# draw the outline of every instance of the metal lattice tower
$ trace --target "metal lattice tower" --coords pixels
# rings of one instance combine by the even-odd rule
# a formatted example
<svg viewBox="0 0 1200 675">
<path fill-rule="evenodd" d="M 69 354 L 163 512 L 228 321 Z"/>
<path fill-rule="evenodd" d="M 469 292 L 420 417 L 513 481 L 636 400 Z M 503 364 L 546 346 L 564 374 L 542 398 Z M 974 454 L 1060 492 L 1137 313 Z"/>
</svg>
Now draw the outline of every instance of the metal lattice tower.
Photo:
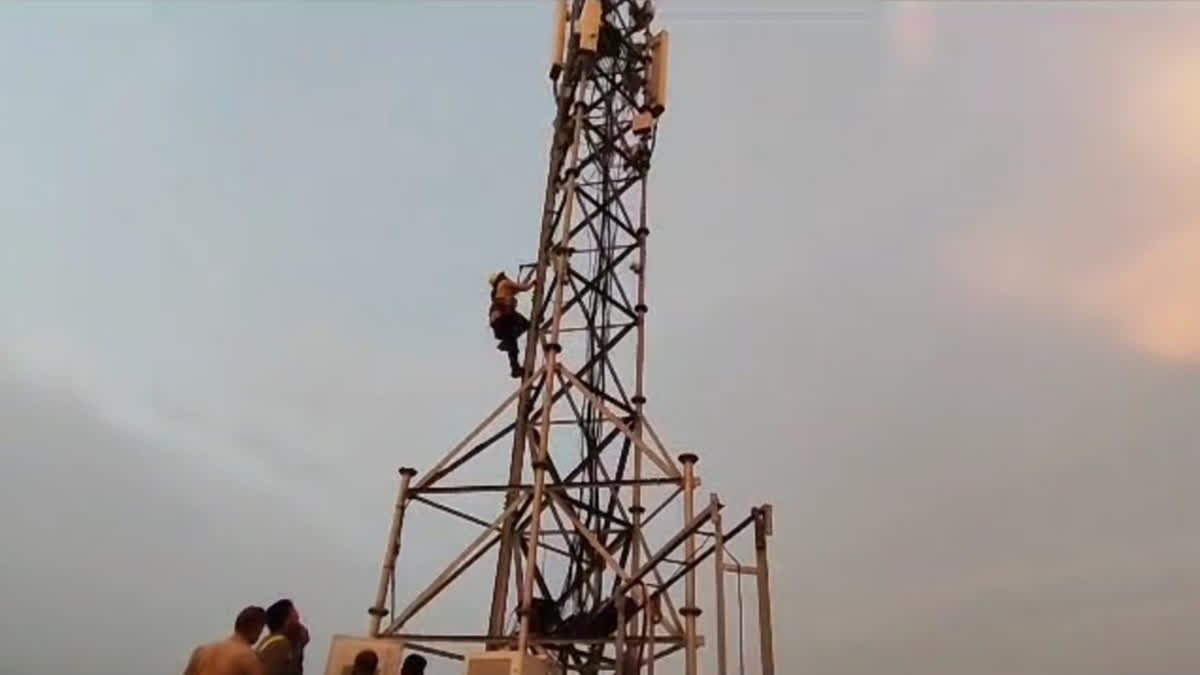
<svg viewBox="0 0 1200 675">
<path fill-rule="evenodd" d="M 725 531 L 721 523 L 721 503 L 715 494 L 697 506 L 696 454 L 672 456 L 645 415 L 647 212 L 647 181 L 660 117 L 665 110 L 667 32 L 653 30 L 654 9 L 651 0 L 559 0 L 552 66 L 556 111 L 537 253 L 523 380 L 507 399 L 419 480 L 412 469 L 402 469 L 400 489 L 371 617 L 371 636 L 405 640 L 407 648 L 461 658 L 426 644 L 476 642 L 490 649 L 542 654 L 567 672 L 653 672 L 655 661 L 682 651 L 687 675 L 696 675 L 699 648 L 697 566 L 712 555 L 715 559 L 719 672 L 725 673 L 724 575 L 729 571 L 757 575 L 763 673 L 773 674 L 766 541 L 771 528 L 771 507 L 760 507 Z M 403 525 L 409 507 L 419 501 L 483 526 L 482 534 L 402 611 L 386 608 L 387 598 L 397 596 L 396 572 Z M 485 634 L 417 635 L 403 632 L 407 623 L 464 572 L 494 551 L 495 575 Z M 465 484 L 456 480 L 464 466 L 487 453 L 510 452 L 507 480 L 493 484 Z M 500 516 L 491 521 L 435 503 L 435 497 L 454 493 L 493 494 Z M 751 569 L 725 564 L 723 555 L 728 540 L 747 528 L 755 532 L 756 565 Z M 487 431 L 516 408 L 511 422 L 491 433 Z"/>
</svg>

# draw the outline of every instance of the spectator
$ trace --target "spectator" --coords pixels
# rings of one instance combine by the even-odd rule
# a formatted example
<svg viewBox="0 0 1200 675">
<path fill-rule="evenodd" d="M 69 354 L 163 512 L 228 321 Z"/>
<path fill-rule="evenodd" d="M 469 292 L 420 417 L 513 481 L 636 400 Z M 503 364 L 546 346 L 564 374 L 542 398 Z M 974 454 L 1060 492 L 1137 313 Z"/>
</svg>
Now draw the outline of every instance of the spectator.
<svg viewBox="0 0 1200 675">
<path fill-rule="evenodd" d="M 290 599 L 281 599 L 266 609 L 266 626 L 269 634 L 258 647 L 257 652 L 263 667 L 264 675 L 301 675 L 301 663 L 297 656 L 298 652 L 297 647 L 288 637 L 289 632 L 295 634 L 300 620 L 298 612 Z"/>
<path fill-rule="evenodd" d="M 356 656 L 348 675 L 376 675 L 378 666 L 378 655 L 372 650 L 367 649 L 359 652 Z"/>
<path fill-rule="evenodd" d="M 303 665 L 304 651 L 310 640 L 309 632 L 305 626 L 298 621 L 287 625 L 283 631 L 288 640 L 292 648 L 294 658 L 296 662 L 296 671 L 298 675 L 302 674 L 303 670 Z"/>
<path fill-rule="evenodd" d="M 403 662 L 401 668 L 401 675 L 424 675 L 425 669 L 428 661 L 422 656 L 418 654 L 410 654 Z"/>
<path fill-rule="evenodd" d="M 223 640 L 201 645 L 194 650 L 184 671 L 184 675 L 263 675 L 262 667 L 253 649 L 254 644 L 262 633 L 268 614 L 263 608 L 256 606 L 249 606 L 239 612 L 234 622 L 234 630 L 231 636 Z"/>
</svg>

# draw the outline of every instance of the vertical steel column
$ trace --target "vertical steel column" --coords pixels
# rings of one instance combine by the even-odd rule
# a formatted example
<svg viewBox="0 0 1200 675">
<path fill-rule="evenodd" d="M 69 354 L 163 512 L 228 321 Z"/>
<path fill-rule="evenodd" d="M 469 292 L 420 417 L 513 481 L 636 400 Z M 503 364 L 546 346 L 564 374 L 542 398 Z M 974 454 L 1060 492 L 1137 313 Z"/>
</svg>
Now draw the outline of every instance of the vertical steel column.
<svg viewBox="0 0 1200 675">
<path fill-rule="evenodd" d="M 567 126 L 574 113 L 572 102 L 576 99 L 578 81 L 565 76 L 555 87 L 556 104 L 555 131 L 549 154 L 549 164 L 544 191 L 538 254 L 529 325 L 526 338 L 523 368 L 523 385 L 535 367 L 541 336 L 541 326 L 544 316 L 546 271 L 550 264 L 550 250 L 557 221 L 555 203 L 560 188 L 561 168 L 567 156 L 570 143 L 567 138 L 577 139 L 577 123 L 572 129 Z M 489 616 L 488 636 L 498 638 L 502 636 L 507 607 L 507 596 L 511 577 L 516 520 L 515 514 L 503 523 Z M 515 486 L 521 482 L 526 444 L 528 418 L 532 407 L 532 386 L 524 386 L 519 398 L 507 484 Z M 505 500 L 506 507 L 518 498 L 520 491 L 514 487 L 508 491 Z M 572 55 L 565 63 L 565 68 L 575 68 L 575 59 Z M 564 30 L 569 30 L 574 21 L 573 14 L 567 17 L 568 25 Z M 502 641 L 488 644 L 489 649 L 502 646 Z"/>
<path fill-rule="evenodd" d="M 624 595 L 618 595 L 614 600 L 617 612 L 617 630 L 615 636 L 615 657 L 614 661 L 615 669 L 615 675 L 633 675 L 626 671 L 626 655 L 627 647 L 625 638 L 626 636 L 626 604 Z"/>
<path fill-rule="evenodd" d="M 725 540 L 721 517 L 719 499 L 715 493 L 710 495 L 710 502 L 714 508 L 712 523 L 714 531 L 714 557 L 716 620 L 717 642 L 717 675 L 727 675 L 727 637 L 726 614 L 726 599 Z"/>
<path fill-rule="evenodd" d="M 417 470 L 407 467 L 403 467 L 399 469 L 400 482 L 384 558 L 377 587 L 375 603 L 370 609 L 369 635 L 377 637 L 383 617 L 388 613 L 384 605 L 400 548 L 400 538 L 404 513 L 407 503 L 409 484 Z"/>
<path fill-rule="evenodd" d="M 644 390 L 646 345 L 645 341 L 646 291 L 645 267 L 647 258 L 646 244 L 647 226 L 647 179 L 643 176 L 640 182 L 640 196 L 638 242 L 638 257 L 634 270 L 637 276 L 636 335 L 636 374 L 634 395 L 632 399 L 635 415 L 632 428 L 636 441 L 633 448 L 633 469 L 635 481 L 641 481 L 644 473 L 642 442 L 644 438 L 643 424 L 644 406 L 646 399 Z M 633 542 L 630 565 L 631 570 L 641 569 L 642 523 L 645 510 L 641 485 L 635 483 L 632 489 L 632 503 L 630 510 L 632 530 L 631 537 Z M 643 610 L 635 621 L 635 632 L 645 634 L 636 628 L 645 625 L 654 630 L 653 622 L 647 612 Z M 637 649 L 640 657 L 645 647 L 640 643 Z"/>
<path fill-rule="evenodd" d="M 689 567 L 685 577 L 685 606 L 680 611 L 685 617 L 685 675 L 698 675 L 697 618 L 700 612 L 696 600 L 696 577 L 694 567 Z M 693 521 L 695 514 L 695 467 L 698 457 L 690 452 L 680 455 L 679 459 L 683 466 L 684 502 L 684 520 L 685 526 Z M 695 558 L 696 550 L 695 531 L 689 531 L 685 540 L 685 562 L 690 565 Z"/>
<path fill-rule="evenodd" d="M 773 647 L 773 635 L 767 547 L 767 539 L 771 532 L 771 508 L 769 504 L 754 510 L 755 521 L 754 525 L 755 539 L 757 589 L 759 615 L 760 653 L 762 664 L 762 675 L 774 675 L 775 671 Z"/>
<path fill-rule="evenodd" d="M 651 622 L 649 631 L 646 637 L 644 661 L 646 665 L 646 671 L 647 675 L 654 675 L 656 659 L 655 648 L 655 625 Z"/>
<path fill-rule="evenodd" d="M 573 119 L 574 132 L 569 153 L 560 239 L 554 248 L 552 258 L 555 267 L 553 309 L 549 338 L 546 345 L 545 368 L 537 456 L 533 464 L 534 480 L 529 528 L 529 550 L 521 590 L 518 652 L 525 654 L 528 646 L 530 610 L 532 605 L 532 593 L 538 561 L 542 512 L 545 495 L 546 470 L 549 464 L 549 452 L 551 412 L 561 349 L 560 342 L 565 289 L 568 283 L 571 228 L 571 222 L 578 179 L 579 136 L 583 125 L 584 105 L 576 102 Z"/>
</svg>

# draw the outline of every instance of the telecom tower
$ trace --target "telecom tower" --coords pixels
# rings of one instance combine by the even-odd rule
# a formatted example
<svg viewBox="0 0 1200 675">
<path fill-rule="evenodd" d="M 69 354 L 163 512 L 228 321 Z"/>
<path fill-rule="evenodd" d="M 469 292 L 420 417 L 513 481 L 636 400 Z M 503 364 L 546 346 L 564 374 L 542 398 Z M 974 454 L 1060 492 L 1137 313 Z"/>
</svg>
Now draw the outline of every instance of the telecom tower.
<svg viewBox="0 0 1200 675">
<path fill-rule="evenodd" d="M 712 557 L 718 674 L 726 674 L 725 574 L 752 574 L 758 581 L 759 636 L 763 675 L 774 675 L 766 542 L 772 527 L 770 506 L 765 504 L 726 528 L 716 494 L 698 500 L 697 455 L 670 453 L 645 415 L 647 216 L 647 181 L 659 120 L 665 109 L 668 33 L 654 30 L 652 0 L 560 0 L 557 4 L 551 69 L 556 111 L 538 245 L 522 380 L 513 393 L 421 478 L 414 469 L 401 469 L 400 487 L 371 615 L 369 639 L 335 638 L 329 671 L 340 669 L 360 645 L 391 645 L 390 669 L 404 650 L 465 660 L 468 675 L 615 671 L 619 674 L 652 673 L 661 660 L 681 651 L 686 675 L 698 674 L 699 629 L 698 565 Z M 403 609 L 394 609 L 404 520 L 417 502 L 481 525 L 481 535 Z M 406 625 L 469 567 L 488 563 L 496 567 L 485 633 L 422 635 L 405 632 Z M 497 484 L 463 484 L 463 467 L 486 454 L 508 452 L 508 477 Z M 494 509 L 484 519 L 434 501 L 453 492 L 494 497 Z M 744 567 L 724 562 L 729 540 L 747 529 L 754 533 L 754 566 Z M 434 646 L 473 643 L 474 653 L 463 654 Z"/>
</svg>

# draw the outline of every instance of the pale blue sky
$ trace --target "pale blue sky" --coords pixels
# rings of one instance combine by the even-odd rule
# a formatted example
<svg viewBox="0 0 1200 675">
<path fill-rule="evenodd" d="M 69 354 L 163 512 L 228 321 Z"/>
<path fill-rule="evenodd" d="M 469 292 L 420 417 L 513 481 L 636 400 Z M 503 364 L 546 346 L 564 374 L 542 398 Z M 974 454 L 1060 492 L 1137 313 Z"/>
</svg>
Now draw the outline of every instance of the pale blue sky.
<svg viewBox="0 0 1200 675">
<path fill-rule="evenodd" d="M 1184 4 L 968 3 L 790 13 L 766 2 L 732 16 L 709 3 L 663 0 L 662 20 L 673 29 L 671 103 L 656 153 L 650 247 L 650 415 L 671 446 L 700 451 L 705 481 L 739 511 L 758 499 L 776 503 L 776 631 L 781 672 L 1009 675 L 1176 675 L 1200 661 L 1194 627 L 1200 618 L 1199 431 L 1194 402 L 1200 394 L 1200 285 L 1190 263 L 1200 257 L 1200 48 L 1200 10 Z M 240 604 L 292 595 L 314 628 L 313 668 L 322 663 L 329 633 L 364 628 L 399 464 L 427 467 L 500 400 L 511 385 L 481 323 L 483 280 L 491 269 L 527 261 L 535 243 L 551 107 L 545 75 L 551 10 L 534 1 L 319 4 L 7 4 L 0 12 L 0 536 L 0 675 L 32 672 L 157 674 L 179 668 L 194 643 L 220 636 Z M 413 544 L 435 527 L 415 520 L 406 535 L 407 564 L 428 570 L 449 551 Z M 444 607 L 433 619 L 460 633 L 484 624 L 484 595 L 477 606 Z M 896 27 L 928 28 L 928 40 L 904 43 Z"/>
</svg>

